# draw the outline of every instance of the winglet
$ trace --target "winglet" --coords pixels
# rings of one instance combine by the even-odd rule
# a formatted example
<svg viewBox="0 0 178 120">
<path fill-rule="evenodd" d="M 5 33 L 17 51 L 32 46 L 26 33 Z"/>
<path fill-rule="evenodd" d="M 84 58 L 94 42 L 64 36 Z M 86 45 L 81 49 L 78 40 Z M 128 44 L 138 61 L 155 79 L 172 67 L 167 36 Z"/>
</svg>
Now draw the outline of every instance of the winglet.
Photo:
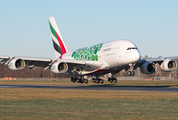
<svg viewBox="0 0 178 120">
<path fill-rule="evenodd" d="M 49 20 L 49 24 L 51 32 L 52 37 L 53 45 L 55 51 L 55 55 L 57 59 L 58 58 L 62 55 L 68 52 L 66 47 L 63 41 L 63 39 L 61 35 L 57 25 L 54 18 L 53 17 L 49 17 L 48 20 Z"/>
</svg>

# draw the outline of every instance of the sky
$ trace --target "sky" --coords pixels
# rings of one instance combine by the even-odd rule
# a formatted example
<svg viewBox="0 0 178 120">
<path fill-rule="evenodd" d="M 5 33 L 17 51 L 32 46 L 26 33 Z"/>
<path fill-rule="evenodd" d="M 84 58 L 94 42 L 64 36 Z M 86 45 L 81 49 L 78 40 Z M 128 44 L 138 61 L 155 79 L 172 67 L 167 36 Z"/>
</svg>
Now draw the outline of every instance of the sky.
<svg viewBox="0 0 178 120">
<path fill-rule="evenodd" d="M 176 0 L 107 0 L 50 0 L 15 0 L 0 0 L 0 55 L 15 56 L 37 57 L 50 58 L 55 58 L 52 42 L 52 40 L 48 22 L 48 17 L 54 16 L 68 51 L 76 50 L 76 49 L 114 40 L 123 39 L 129 40 L 135 43 L 143 58 L 146 54 L 150 57 L 156 57 L 161 56 L 165 57 L 172 56 L 178 56 L 178 6 L 178 1 Z"/>
</svg>

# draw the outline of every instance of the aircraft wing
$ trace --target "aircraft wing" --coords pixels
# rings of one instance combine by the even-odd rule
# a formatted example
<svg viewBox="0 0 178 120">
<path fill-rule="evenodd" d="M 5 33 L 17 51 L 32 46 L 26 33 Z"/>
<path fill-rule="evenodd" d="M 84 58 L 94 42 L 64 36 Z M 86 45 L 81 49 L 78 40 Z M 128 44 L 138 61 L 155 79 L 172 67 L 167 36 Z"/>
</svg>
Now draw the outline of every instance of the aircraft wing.
<svg viewBox="0 0 178 120">
<path fill-rule="evenodd" d="M 26 65 L 29 65 L 29 69 L 35 66 L 41 67 L 45 67 L 44 68 L 48 66 L 49 66 L 49 64 L 55 61 L 57 61 L 57 59 L 43 58 L 37 58 L 33 57 L 35 58 L 30 57 L 26 57 L 14 56 L 15 57 L 9 56 L 0 56 L 1 61 L 1 65 L 2 64 L 8 63 L 7 64 L 11 62 L 12 60 L 16 59 L 20 59 L 24 60 Z"/>
<path fill-rule="evenodd" d="M 154 58 L 142 59 L 138 61 L 134 67 L 135 70 L 138 66 L 139 67 L 146 62 L 158 63 L 159 65 L 166 60 L 170 61 L 178 59 L 178 56 L 174 56 L 172 57 L 168 57 L 158 58 Z"/>
<path fill-rule="evenodd" d="M 178 59 L 178 56 L 173 56 L 173 57 L 163 57 L 163 58 L 149 58 L 149 59 L 144 59 L 144 60 L 149 62 L 159 63 L 159 64 L 162 63 L 163 61 L 168 59 L 168 60 L 175 60 L 175 59 Z M 142 60 L 143 60 L 143 59 Z"/>
<path fill-rule="evenodd" d="M 63 59 L 58 59 L 42 58 L 38 58 L 26 57 L 22 57 L 14 56 L 16 57 L 8 56 L 0 56 L 1 62 L 0 60 L 1 64 L 3 64 L 7 63 L 7 64 L 16 59 L 18 60 L 19 59 L 25 61 L 25 64 L 28 65 L 29 65 L 29 69 L 33 68 L 34 66 L 43 67 L 44 67 L 44 70 L 46 70 L 50 68 L 51 68 L 52 65 L 57 63 L 61 63 L 62 62 L 67 64 L 68 66 L 68 71 L 70 71 L 70 72 L 74 69 L 76 68 L 81 70 L 80 71 L 84 70 L 86 71 L 90 71 L 95 70 L 100 68 L 103 64 L 101 61 L 91 61 L 79 60 Z"/>
</svg>

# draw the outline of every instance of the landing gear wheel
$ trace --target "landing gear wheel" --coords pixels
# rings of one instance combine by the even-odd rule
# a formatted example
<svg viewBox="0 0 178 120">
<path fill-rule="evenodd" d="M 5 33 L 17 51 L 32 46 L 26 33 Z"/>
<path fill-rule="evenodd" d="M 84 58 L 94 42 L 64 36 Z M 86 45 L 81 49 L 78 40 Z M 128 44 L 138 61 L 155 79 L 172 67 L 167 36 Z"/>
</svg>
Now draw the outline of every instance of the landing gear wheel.
<svg viewBox="0 0 178 120">
<path fill-rule="evenodd" d="M 111 79 L 109 76 L 108 79 L 109 83 Z"/>
<path fill-rule="evenodd" d="M 130 76 L 134 76 L 135 75 L 135 71 L 129 71 L 128 74 Z"/>
<path fill-rule="evenodd" d="M 99 80 L 97 80 L 96 82 L 98 85 L 99 81 Z"/>
<path fill-rule="evenodd" d="M 92 78 L 92 82 L 99 84 L 97 83 L 99 83 L 103 84 L 104 82 L 104 80 L 102 79 L 96 78 L 98 79 Z"/>
<path fill-rule="evenodd" d="M 93 77 L 92 80 L 92 82 L 96 83 L 96 81 Z"/>
<path fill-rule="evenodd" d="M 71 77 L 71 82 L 75 83 L 77 80 L 77 78 Z"/>
<path fill-rule="evenodd" d="M 102 83 L 104 83 L 103 79 L 98 79 L 98 83 L 104 84 Z"/>
<path fill-rule="evenodd" d="M 83 84 L 85 82 L 81 79 L 80 78 L 80 83 Z"/>
<path fill-rule="evenodd" d="M 103 78 L 101 81 L 101 84 L 105 83 L 104 82 Z"/>
<path fill-rule="evenodd" d="M 88 80 L 86 79 L 84 80 L 86 84 L 88 84 Z"/>
<path fill-rule="evenodd" d="M 114 83 L 117 83 L 117 79 L 115 79 Z"/>
<path fill-rule="evenodd" d="M 112 84 L 114 80 L 113 79 L 109 81 L 111 82 Z"/>
<path fill-rule="evenodd" d="M 111 77 L 108 77 L 108 81 L 111 83 L 114 83 L 112 82 L 117 83 L 117 79 L 113 77 L 109 78 Z"/>
<path fill-rule="evenodd" d="M 136 75 L 135 74 L 135 71 L 132 71 L 132 76 Z"/>
<path fill-rule="evenodd" d="M 132 76 L 132 72 L 130 70 L 128 73 L 129 76 Z"/>
<path fill-rule="evenodd" d="M 108 82 L 111 82 L 111 78 L 109 76 L 108 78 Z"/>
</svg>

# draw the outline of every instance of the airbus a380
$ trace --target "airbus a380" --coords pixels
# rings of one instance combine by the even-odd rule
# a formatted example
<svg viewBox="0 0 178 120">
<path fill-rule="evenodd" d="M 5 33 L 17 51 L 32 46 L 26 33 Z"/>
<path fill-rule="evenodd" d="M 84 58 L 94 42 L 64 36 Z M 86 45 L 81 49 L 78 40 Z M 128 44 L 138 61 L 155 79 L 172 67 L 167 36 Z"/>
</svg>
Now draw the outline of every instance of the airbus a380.
<svg viewBox="0 0 178 120">
<path fill-rule="evenodd" d="M 175 60 L 178 56 L 172 57 L 161 58 L 147 59 L 141 59 L 140 53 L 138 49 L 134 43 L 128 40 L 117 40 L 109 42 L 99 44 L 88 47 L 81 48 L 71 52 L 68 52 L 58 28 L 56 23 L 53 17 L 49 17 L 49 24 L 51 32 L 52 38 L 55 54 L 56 59 L 42 58 L 21 57 L 5 56 L 0 56 L 1 64 L 8 64 L 9 69 L 14 70 L 21 70 L 26 66 L 24 65 L 29 65 L 29 70 L 36 66 L 40 67 L 44 67 L 44 70 L 50 69 L 54 73 L 60 74 L 63 73 L 67 73 L 71 75 L 71 81 L 75 83 L 75 82 L 84 83 L 88 83 L 88 79 L 83 76 L 93 76 L 93 82 L 98 83 L 103 83 L 103 80 L 98 77 L 111 72 L 111 76 L 107 78 L 109 82 L 118 82 L 114 75 L 124 69 L 127 70 L 131 69 L 128 73 L 133 76 L 135 74 L 134 70 L 138 67 L 140 67 L 140 72 L 144 74 L 153 74 L 156 70 L 156 63 L 158 63 L 162 70 L 169 72 L 177 69 L 177 63 Z"/>
</svg>

